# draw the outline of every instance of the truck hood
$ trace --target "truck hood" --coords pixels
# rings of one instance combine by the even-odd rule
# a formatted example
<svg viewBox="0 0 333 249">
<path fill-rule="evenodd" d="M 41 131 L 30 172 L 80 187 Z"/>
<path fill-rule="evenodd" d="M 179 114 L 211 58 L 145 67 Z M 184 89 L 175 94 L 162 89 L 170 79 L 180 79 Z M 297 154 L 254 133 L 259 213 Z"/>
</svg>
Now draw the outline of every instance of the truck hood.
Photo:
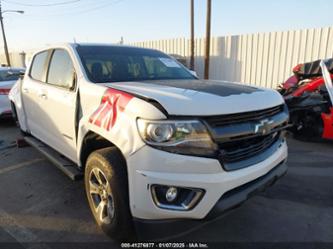
<svg viewBox="0 0 333 249">
<path fill-rule="evenodd" d="M 207 116 L 208 115 L 219 115 L 254 111 L 273 107 L 284 103 L 283 97 L 274 90 L 265 89 L 236 83 L 221 81 L 191 80 L 163 80 L 159 81 L 150 81 L 110 83 L 104 83 L 105 86 L 128 92 L 144 99 L 148 99 L 157 101 L 171 115 Z"/>
</svg>

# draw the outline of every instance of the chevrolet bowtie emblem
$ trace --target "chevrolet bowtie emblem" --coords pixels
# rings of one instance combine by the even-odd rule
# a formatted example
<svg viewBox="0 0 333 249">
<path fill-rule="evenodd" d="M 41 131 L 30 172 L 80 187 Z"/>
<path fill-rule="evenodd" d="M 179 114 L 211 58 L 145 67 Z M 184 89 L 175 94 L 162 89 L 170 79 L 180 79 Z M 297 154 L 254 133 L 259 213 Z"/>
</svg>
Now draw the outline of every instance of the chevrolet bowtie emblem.
<svg viewBox="0 0 333 249">
<path fill-rule="evenodd" d="M 267 134 L 271 131 L 272 127 L 272 124 L 275 122 L 272 120 L 264 119 L 266 120 L 261 120 L 260 123 L 256 124 L 255 127 L 255 134 L 259 134 L 263 135 Z"/>
</svg>

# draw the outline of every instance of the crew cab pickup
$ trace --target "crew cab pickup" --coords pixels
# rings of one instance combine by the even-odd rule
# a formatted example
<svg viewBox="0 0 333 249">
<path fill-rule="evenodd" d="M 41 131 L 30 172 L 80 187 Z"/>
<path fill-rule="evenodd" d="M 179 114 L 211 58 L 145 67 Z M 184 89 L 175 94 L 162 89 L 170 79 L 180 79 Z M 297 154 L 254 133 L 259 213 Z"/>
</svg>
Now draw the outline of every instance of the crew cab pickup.
<svg viewBox="0 0 333 249">
<path fill-rule="evenodd" d="M 96 44 L 79 44 L 75 43 L 48 47 L 36 53 L 22 80 L 17 83 L 10 92 L 10 99 L 20 127 L 29 140 L 34 139 L 70 161 L 84 176 L 85 188 L 88 202 L 95 220 L 105 233 L 116 239 L 125 239 L 137 235 L 158 238 L 161 231 L 171 237 L 197 224 L 213 218 L 243 202 L 255 192 L 269 186 L 286 172 L 287 145 L 284 131 L 288 122 L 288 111 L 282 97 L 275 91 L 231 82 L 199 80 L 194 74 L 168 55 L 156 50 L 133 47 Z"/>
</svg>

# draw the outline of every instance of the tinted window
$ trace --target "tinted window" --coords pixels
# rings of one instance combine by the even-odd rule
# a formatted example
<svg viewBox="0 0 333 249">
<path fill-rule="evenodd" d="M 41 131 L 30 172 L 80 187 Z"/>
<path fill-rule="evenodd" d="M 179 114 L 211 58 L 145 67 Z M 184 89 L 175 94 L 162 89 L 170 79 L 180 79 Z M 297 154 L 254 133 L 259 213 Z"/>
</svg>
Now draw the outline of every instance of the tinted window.
<svg viewBox="0 0 333 249">
<path fill-rule="evenodd" d="M 34 57 L 33 62 L 31 69 L 30 74 L 32 78 L 41 81 L 45 82 L 45 68 L 47 61 L 48 51 L 46 51 L 38 54 Z"/>
<path fill-rule="evenodd" d="M 59 86 L 68 88 L 72 87 L 74 78 L 74 69 L 71 58 L 70 57 L 68 53 L 64 50 L 58 49 L 59 50 L 55 50 L 52 56 L 49 68 L 48 77 L 47 83 Z"/>
<path fill-rule="evenodd" d="M 116 46 L 79 46 L 77 49 L 82 62 L 85 68 L 88 77 L 91 81 L 96 83 L 130 81 L 154 80 L 173 79 L 195 79 L 195 77 L 179 63 L 165 54 L 156 50 Z"/>
</svg>

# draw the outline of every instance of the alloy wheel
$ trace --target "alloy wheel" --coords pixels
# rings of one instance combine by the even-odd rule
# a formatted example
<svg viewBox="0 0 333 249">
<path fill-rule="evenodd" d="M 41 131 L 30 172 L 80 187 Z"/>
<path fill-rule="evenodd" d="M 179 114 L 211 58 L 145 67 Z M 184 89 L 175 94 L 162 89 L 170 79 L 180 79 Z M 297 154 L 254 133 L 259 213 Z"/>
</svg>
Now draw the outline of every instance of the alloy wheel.
<svg viewBox="0 0 333 249">
<path fill-rule="evenodd" d="M 91 170 L 89 177 L 88 193 L 92 201 L 94 206 L 94 210 L 98 218 L 102 223 L 108 224 L 112 221 L 115 212 L 114 207 L 114 202 L 110 185 L 105 175 L 99 168 L 96 167 Z"/>
</svg>

